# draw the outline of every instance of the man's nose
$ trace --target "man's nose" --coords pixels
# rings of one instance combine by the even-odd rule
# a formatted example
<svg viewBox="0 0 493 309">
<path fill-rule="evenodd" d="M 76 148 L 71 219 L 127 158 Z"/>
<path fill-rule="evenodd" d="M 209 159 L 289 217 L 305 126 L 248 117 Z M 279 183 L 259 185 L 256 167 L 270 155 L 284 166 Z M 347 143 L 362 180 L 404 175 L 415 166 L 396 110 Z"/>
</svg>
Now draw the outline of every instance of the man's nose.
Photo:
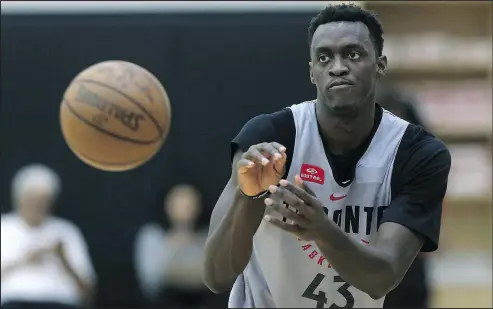
<svg viewBox="0 0 493 309">
<path fill-rule="evenodd" d="M 333 64 L 329 69 L 329 75 L 333 77 L 344 76 L 348 74 L 349 70 L 347 65 L 338 57 L 336 57 L 333 62 Z"/>
</svg>

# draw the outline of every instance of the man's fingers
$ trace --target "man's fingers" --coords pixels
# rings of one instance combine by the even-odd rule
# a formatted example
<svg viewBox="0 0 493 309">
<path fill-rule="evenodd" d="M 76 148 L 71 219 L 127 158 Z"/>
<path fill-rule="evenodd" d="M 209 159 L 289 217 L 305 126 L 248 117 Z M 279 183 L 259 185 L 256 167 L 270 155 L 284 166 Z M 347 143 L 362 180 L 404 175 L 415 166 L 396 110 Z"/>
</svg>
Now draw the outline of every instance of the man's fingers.
<svg viewBox="0 0 493 309">
<path fill-rule="evenodd" d="M 281 151 L 273 144 L 275 143 L 263 143 L 258 145 L 258 150 L 262 153 L 266 153 L 270 155 L 270 157 L 274 162 L 280 159 L 282 159 L 283 156 Z"/>
<path fill-rule="evenodd" d="M 305 188 L 302 178 L 297 175 L 295 175 L 295 184 L 299 187 L 303 189 L 304 189 L 304 186 Z"/>
<path fill-rule="evenodd" d="M 308 211 L 307 206 L 304 201 L 293 193 L 289 191 L 282 187 L 272 186 L 272 185 L 268 188 L 271 193 L 271 197 L 284 201 L 287 204 L 298 210 L 300 214 L 305 215 L 305 216 L 309 214 Z"/>
<path fill-rule="evenodd" d="M 296 224 L 300 226 L 305 228 L 309 226 L 309 223 L 307 219 L 293 210 L 287 207 L 284 204 L 277 202 L 272 198 L 265 198 L 264 202 L 266 206 L 280 214 L 282 216 L 292 221 Z"/>
<path fill-rule="evenodd" d="M 242 174 L 248 172 L 248 170 L 249 170 L 255 166 L 255 164 L 253 161 L 246 159 L 240 159 L 237 164 L 238 170 L 239 173 Z"/>
<path fill-rule="evenodd" d="M 285 170 L 285 166 L 287 159 L 287 154 L 283 152 L 280 154 L 282 155 L 281 159 L 279 159 L 275 161 L 273 166 L 276 172 L 282 177 L 283 174 L 284 176 Z"/>
<path fill-rule="evenodd" d="M 305 184 L 299 175 L 295 175 L 295 183 L 298 187 L 302 189 L 311 195 L 315 197 L 316 197 L 316 194 L 307 186 Z"/>
<path fill-rule="evenodd" d="M 300 198 L 293 193 L 285 189 L 287 188 L 272 186 L 268 188 L 272 198 L 280 199 L 290 206 L 297 210 L 301 215 L 308 218 L 312 213 L 312 208 Z"/>
<path fill-rule="evenodd" d="M 258 163 L 265 166 L 266 165 L 270 162 L 269 161 L 267 157 L 263 155 L 260 151 L 256 146 L 251 146 L 248 151 L 244 153 L 242 159 L 246 159 L 255 162 L 253 163 Z"/>
<path fill-rule="evenodd" d="M 305 202 L 305 204 L 311 205 L 313 206 L 318 205 L 318 201 L 315 196 L 312 190 L 311 193 L 310 193 L 306 191 L 298 186 L 293 184 L 288 181 L 283 179 L 279 183 L 281 187 L 294 194 L 299 198 Z"/>
<path fill-rule="evenodd" d="M 265 166 L 271 162 L 275 162 L 280 161 L 281 163 L 285 162 L 286 156 L 285 152 L 286 148 L 280 144 L 272 142 L 274 143 L 263 143 L 251 146 L 243 155 L 242 158 Z"/>
<path fill-rule="evenodd" d="M 284 153 L 286 152 L 286 147 L 276 142 L 272 142 L 271 145 L 276 148 L 279 152 Z"/>
<path fill-rule="evenodd" d="M 281 153 L 281 157 L 274 162 L 275 165 L 284 166 L 284 165 L 287 160 L 287 154 L 283 152 Z"/>
<path fill-rule="evenodd" d="M 268 215 L 267 214 L 264 218 L 266 221 L 283 230 L 294 234 L 298 234 L 303 232 L 303 230 L 300 226 L 281 221 Z"/>
<path fill-rule="evenodd" d="M 239 160 L 237 164 L 239 166 L 237 167 L 243 168 L 241 167 L 250 168 L 252 167 L 256 164 L 253 161 L 246 159 L 243 158 Z"/>
</svg>

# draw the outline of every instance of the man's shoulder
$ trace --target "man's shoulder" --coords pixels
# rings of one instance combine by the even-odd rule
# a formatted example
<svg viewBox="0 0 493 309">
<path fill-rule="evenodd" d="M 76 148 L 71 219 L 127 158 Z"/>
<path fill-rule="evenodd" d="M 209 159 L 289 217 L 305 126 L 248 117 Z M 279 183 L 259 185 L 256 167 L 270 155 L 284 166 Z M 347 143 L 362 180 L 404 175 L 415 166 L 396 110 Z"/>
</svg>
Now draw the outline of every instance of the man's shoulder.
<svg viewBox="0 0 493 309">
<path fill-rule="evenodd" d="M 249 120 L 242 128 L 235 138 L 231 142 L 231 159 L 232 159 L 237 150 L 240 149 L 245 152 L 250 146 L 266 142 L 277 142 L 285 146 L 288 150 L 289 153 L 294 146 L 294 139 L 296 132 L 293 113 L 290 108 L 285 108 L 272 113 L 257 115 Z"/>
<path fill-rule="evenodd" d="M 421 126 L 413 124 L 409 124 L 404 134 L 400 145 L 400 149 L 403 155 L 420 156 L 431 156 L 437 153 L 443 152 L 450 153 L 446 145 L 443 141 L 427 130 Z"/>
<path fill-rule="evenodd" d="M 285 131 L 289 132 L 293 131 L 294 123 L 293 113 L 290 108 L 284 108 L 275 112 L 266 114 L 261 114 L 254 117 L 247 121 L 240 131 L 235 140 L 239 139 L 245 139 L 249 140 L 252 139 L 252 142 L 269 142 L 276 141 L 279 135 L 284 134 Z"/>
<path fill-rule="evenodd" d="M 286 123 L 293 120 L 293 113 L 291 108 L 287 107 L 280 110 L 270 113 L 261 114 L 254 117 L 248 120 L 245 126 L 249 125 L 253 126 L 257 126 L 274 125 L 278 123 Z"/>
<path fill-rule="evenodd" d="M 279 126 L 282 128 L 293 125 L 294 127 L 294 118 L 293 109 L 302 109 L 315 102 L 315 100 L 310 100 L 294 104 L 288 107 L 285 107 L 282 109 L 271 113 L 261 114 L 249 119 L 243 127 L 243 128 L 248 127 L 270 127 L 274 126 L 275 127 Z"/>
<path fill-rule="evenodd" d="M 401 184 L 408 182 L 410 177 L 415 177 L 437 173 L 450 170 L 451 164 L 451 155 L 449 150 L 444 142 L 433 134 L 422 127 L 414 124 L 409 124 L 402 138 L 395 160 L 393 172 L 396 179 L 401 179 Z"/>
</svg>

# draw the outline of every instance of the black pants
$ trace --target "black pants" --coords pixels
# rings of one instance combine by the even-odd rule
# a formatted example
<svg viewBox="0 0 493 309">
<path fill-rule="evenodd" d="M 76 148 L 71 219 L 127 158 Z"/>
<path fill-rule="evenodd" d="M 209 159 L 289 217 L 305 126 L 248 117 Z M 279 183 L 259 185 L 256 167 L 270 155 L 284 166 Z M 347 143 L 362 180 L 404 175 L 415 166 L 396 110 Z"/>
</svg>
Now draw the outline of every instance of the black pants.
<svg viewBox="0 0 493 309">
<path fill-rule="evenodd" d="M 4 303 L 1 307 L 1 309 L 82 309 L 81 307 L 53 302 L 37 302 L 17 301 L 11 301 Z"/>
<path fill-rule="evenodd" d="M 412 308 L 416 309 L 429 308 L 429 289 L 426 278 L 425 258 L 418 256 L 413 263 L 406 274 L 400 285 L 397 287 L 387 295 L 384 304 L 384 308 Z"/>
</svg>

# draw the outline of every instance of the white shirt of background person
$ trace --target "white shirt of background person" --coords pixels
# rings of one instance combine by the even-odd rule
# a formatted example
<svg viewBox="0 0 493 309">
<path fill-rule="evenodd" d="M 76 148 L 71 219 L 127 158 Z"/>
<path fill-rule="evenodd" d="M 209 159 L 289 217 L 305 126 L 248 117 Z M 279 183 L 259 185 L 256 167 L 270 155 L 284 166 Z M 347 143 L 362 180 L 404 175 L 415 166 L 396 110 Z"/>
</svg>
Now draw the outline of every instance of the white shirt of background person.
<svg viewBox="0 0 493 309">
<path fill-rule="evenodd" d="M 147 299 L 156 300 L 163 287 L 169 286 L 186 290 L 196 290 L 205 289 L 201 274 L 203 250 L 207 234 L 194 231 L 194 227 L 201 210 L 199 193 L 194 187 L 187 185 L 179 185 L 172 188 L 166 198 L 164 205 L 164 213 L 168 216 L 170 223 L 170 229 L 166 232 L 157 224 L 148 224 L 143 226 L 137 234 L 134 253 L 136 273 L 140 286 Z"/>
<path fill-rule="evenodd" d="M 14 208 L 12 213 L 1 216 L 1 304 L 11 301 L 44 302 L 51 302 L 74 305 L 81 305 L 89 300 L 95 285 L 96 277 L 82 233 L 72 222 L 49 215 L 51 208 L 60 190 L 60 181 L 58 175 L 47 167 L 39 164 L 34 164 L 21 168 L 15 176 L 12 183 L 12 196 Z"/>
</svg>

